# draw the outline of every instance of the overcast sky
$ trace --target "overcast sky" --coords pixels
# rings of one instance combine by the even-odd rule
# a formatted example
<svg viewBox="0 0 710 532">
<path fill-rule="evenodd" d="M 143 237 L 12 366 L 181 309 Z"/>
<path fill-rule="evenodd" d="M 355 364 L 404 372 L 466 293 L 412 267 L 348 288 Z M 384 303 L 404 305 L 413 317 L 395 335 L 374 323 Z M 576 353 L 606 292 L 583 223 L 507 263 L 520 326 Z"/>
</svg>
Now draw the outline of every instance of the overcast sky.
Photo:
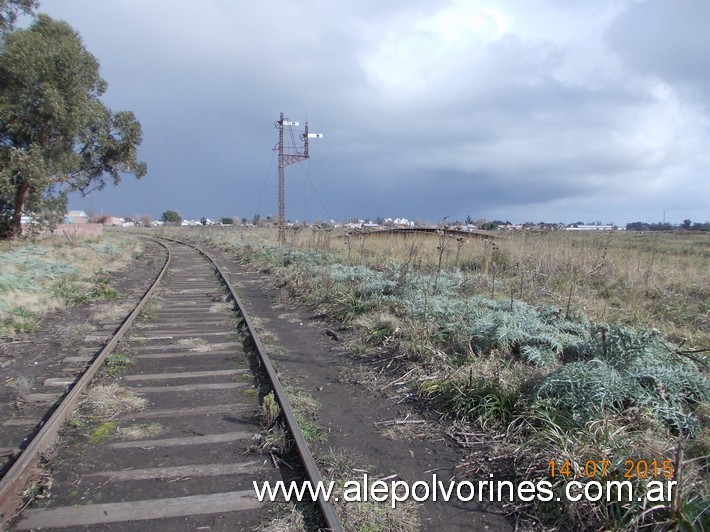
<svg viewBox="0 0 710 532">
<path fill-rule="evenodd" d="M 274 123 L 280 112 L 326 137 L 311 141 L 311 159 L 286 168 L 286 215 L 294 220 L 400 217 L 427 220 L 477 218 L 523 221 L 614 221 L 662 221 L 710 221 L 710 0 L 272 0 L 265 2 L 234 0 L 41 0 L 40 11 L 68 22 L 80 33 L 87 49 L 97 57 L 109 87 L 103 101 L 114 110 L 133 110 L 143 127 L 144 138 L 139 157 L 148 164 L 148 175 L 139 181 L 127 176 L 120 185 L 86 199 L 74 198 L 69 206 L 118 215 L 147 214 L 157 218 L 166 210 L 177 210 L 186 218 L 265 215 L 277 213 L 277 157 L 272 150 L 278 138 Z"/>
</svg>

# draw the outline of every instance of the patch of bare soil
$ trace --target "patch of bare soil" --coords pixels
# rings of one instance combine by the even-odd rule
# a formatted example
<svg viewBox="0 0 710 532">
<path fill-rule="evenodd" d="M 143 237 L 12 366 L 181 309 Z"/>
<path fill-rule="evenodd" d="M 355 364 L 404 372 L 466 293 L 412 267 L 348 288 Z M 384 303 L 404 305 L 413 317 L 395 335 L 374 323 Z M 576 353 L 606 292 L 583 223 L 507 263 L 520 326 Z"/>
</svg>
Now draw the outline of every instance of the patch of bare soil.
<svg viewBox="0 0 710 532">
<path fill-rule="evenodd" d="M 20 338 L 0 338 L 0 476 L 13 463 L 20 450 L 26 446 L 70 387 L 122 322 L 154 279 L 164 263 L 165 251 L 158 245 L 146 240 L 143 253 L 123 268 L 110 274 L 110 284 L 121 296 L 116 299 L 102 300 L 63 309 L 45 316 L 40 323 L 37 331 Z"/>
<path fill-rule="evenodd" d="M 266 274 L 237 264 L 233 257 L 214 251 L 214 255 L 228 274 L 251 316 L 254 320 L 282 381 L 288 386 L 296 386 L 321 404 L 315 421 L 325 430 L 321 441 L 315 445 L 314 454 L 318 461 L 325 462 L 339 456 L 347 456 L 354 469 L 350 480 L 361 480 L 365 471 L 371 480 L 386 478 L 404 480 L 411 485 L 420 480 L 430 483 L 434 474 L 447 485 L 449 480 L 478 482 L 489 478 L 467 478 L 461 474 L 461 466 L 469 465 L 471 455 L 444 435 L 443 427 L 418 404 L 397 391 L 391 378 L 377 379 L 378 368 L 371 366 L 354 356 L 346 345 L 359 341 L 350 331 L 325 321 L 272 286 Z M 429 500 L 418 506 L 419 521 L 422 530 L 511 530 L 515 526 L 504 515 L 500 505 L 485 502 L 433 501 Z"/>
</svg>

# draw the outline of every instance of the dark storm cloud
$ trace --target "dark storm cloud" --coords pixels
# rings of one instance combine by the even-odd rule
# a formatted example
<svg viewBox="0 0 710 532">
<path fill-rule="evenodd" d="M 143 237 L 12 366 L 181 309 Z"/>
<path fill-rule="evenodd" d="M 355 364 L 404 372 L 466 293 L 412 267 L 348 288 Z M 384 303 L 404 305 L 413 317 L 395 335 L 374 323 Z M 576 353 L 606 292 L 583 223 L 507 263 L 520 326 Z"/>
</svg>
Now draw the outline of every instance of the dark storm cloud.
<svg viewBox="0 0 710 532">
<path fill-rule="evenodd" d="M 276 213 L 276 166 L 272 148 L 277 139 L 273 123 L 281 111 L 326 136 L 311 145 L 311 159 L 287 169 L 287 215 L 294 219 L 400 216 L 436 220 L 445 215 L 530 220 L 614 219 L 618 222 L 657 218 L 665 207 L 677 211 L 677 218 L 707 219 L 709 118 L 707 108 L 708 45 L 701 30 L 710 18 L 707 2 L 588 0 L 565 4 L 546 0 L 478 2 L 463 1 L 311 1 L 255 3 L 221 0 L 192 3 L 162 0 L 102 3 L 86 0 L 57 0 L 41 5 L 50 15 L 67 20 L 81 33 L 89 50 L 99 58 L 109 89 L 105 99 L 112 108 L 134 110 L 144 128 L 141 156 L 149 165 L 149 174 L 141 183 L 128 178 L 118 188 L 93 196 L 93 207 L 123 214 L 177 209 L 188 217 Z"/>
<path fill-rule="evenodd" d="M 607 39 L 611 47 L 624 61 L 627 66 L 640 74 L 655 76 L 671 84 L 687 83 L 693 86 L 710 104 L 710 54 L 708 54 L 708 24 L 710 24 L 710 3 L 705 0 L 685 0 L 681 1 L 659 0 L 650 0 L 643 3 L 633 4 L 613 22 L 607 33 Z"/>
</svg>

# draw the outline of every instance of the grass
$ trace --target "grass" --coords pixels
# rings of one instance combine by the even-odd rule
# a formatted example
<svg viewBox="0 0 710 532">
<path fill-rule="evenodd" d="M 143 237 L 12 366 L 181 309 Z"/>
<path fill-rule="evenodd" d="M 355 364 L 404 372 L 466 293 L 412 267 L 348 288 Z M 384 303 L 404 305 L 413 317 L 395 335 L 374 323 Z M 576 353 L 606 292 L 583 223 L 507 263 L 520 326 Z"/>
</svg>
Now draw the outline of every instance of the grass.
<svg viewBox="0 0 710 532">
<path fill-rule="evenodd" d="M 129 389 L 122 387 L 115 383 L 110 384 L 98 384 L 90 388 L 85 399 L 85 403 L 93 413 L 101 418 L 107 420 L 122 415 L 138 411 L 143 410 L 147 404 L 147 400 L 142 397 L 138 396 Z"/>
<path fill-rule="evenodd" d="M 91 430 L 87 438 L 88 443 L 93 444 L 99 444 L 104 442 L 116 434 L 117 428 L 117 423 L 111 421 L 109 422 L 102 422 Z"/>
<path fill-rule="evenodd" d="M 355 235 L 348 238 L 334 231 L 327 247 L 312 248 L 313 239 L 305 229 L 299 235 L 295 248 L 302 250 L 313 249 L 329 256 L 331 261 L 352 266 L 362 265 L 380 269 L 390 264 L 411 266 L 415 271 L 437 272 L 440 257 L 442 271 L 457 269 L 464 273 L 468 290 L 472 293 L 508 297 L 512 288 L 517 299 L 548 303 L 565 310 L 583 310 L 592 321 L 618 321 L 627 325 L 658 327 L 676 341 L 707 345 L 710 335 L 708 318 L 710 285 L 704 270 L 710 255 L 710 234 L 644 234 L 620 232 L 584 234 L 569 232 L 531 233 L 504 233 L 494 242 L 470 236 L 462 244 L 453 237 L 442 246 L 440 235 L 416 234 Z M 256 230 L 238 240 L 242 248 L 276 241 L 266 230 Z M 227 237 L 222 233 L 214 244 L 223 243 Z M 254 253 L 248 260 L 259 257 L 259 249 Z M 350 246 L 342 245 L 350 239 Z M 234 247 L 237 243 L 223 245 Z M 348 247 L 352 248 L 348 259 Z"/>
<path fill-rule="evenodd" d="M 285 381 L 282 375 L 282 383 L 297 422 L 306 441 L 311 445 L 322 441 L 324 437 L 324 428 L 318 424 L 317 419 L 320 403 L 311 395 L 291 382 Z M 271 427 L 282 413 L 272 391 L 262 399 L 261 415 L 263 423 L 266 427 Z M 261 340 L 272 355 L 279 352 L 284 348 L 277 343 L 277 338 L 265 328 L 265 321 L 254 317 L 253 322 L 258 331 Z"/>
<path fill-rule="evenodd" d="M 290 404 L 302 433 L 307 442 L 311 445 L 322 441 L 324 436 L 324 429 L 317 421 L 319 411 L 321 407 L 320 403 L 311 395 L 301 388 L 287 382 L 284 386 Z"/>
<path fill-rule="evenodd" d="M 21 334 L 28 334 L 38 331 L 40 320 L 40 313 L 27 309 L 27 307 L 19 306 L 14 308 L 4 316 L 0 324 L 0 329 L 14 335 Z"/>
<path fill-rule="evenodd" d="M 620 475 L 625 459 L 670 460 L 685 472 L 678 497 L 652 510 L 633 501 L 621 506 L 603 503 L 545 504 L 535 501 L 506 508 L 531 527 L 617 529 L 660 526 L 699 526 L 708 505 L 708 430 L 710 391 L 707 378 L 707 350 L 710 346 L 710 288 L 707 266 L 710 253 L 710 235 L 610 233 L 598 234 L 524 232 L 500 235 L 496 240 L 469 238 L 462 241 L 443 235 L 326 235 L 305 230 L 289 235 L 287 247 L 274 246 L 275 234 L 260 230 L 202 233 L 199 237 L 236 254 L 243 262 L 269 272 L 284 293 L 300 300 L 317 312 L 350 325 L 362 338 L 357 356 L 382 367 L 391 378 L 401 377 L 424 406 L 435 410 L 456 426 L 468 427 L 467 432 L 486 435 L 477 443 L 484 452 L 469 472 L 470 479 L 489 473 L 518 482 L 550 477 L 547 465 L 552 458 L 568 460 L 577 467 L 591 458 L 612 462 L 611 475 Z M 555 489 L 561 489 L 564 479 L 554 479 Z"/>
<path fill-rule="evenodd" d="M 178 345 L 189 346 L 190 348 L 189 350 L 193 352 L 208 352 L 217 348 L 210 344 L 206 340 L 199 338 L 186 338 L 184 339 L 179 339 L 177 342 Z"/>
<path fill-rule="evenodd" d="M 276 515 L 270 520 L 258 526 L 255 530 L 257 532 L 293 532 L 306 530 L 305 521 L 302 513 L 294 506 L 283 504 L 280 508 L 275 511 Z"/>
<path fill-rule="evenodd" d="M 138 424 L 125 427 L 121 427 L 117 428 L 117 433 L 122 439 L 131 440 L 140 440 L 154 437 L 161 433 L 165 430 L 165 427 L 158 423 L 150 423 L 146 424 Z"/>
<path fill-rule="evenodd" d="M 118 234 L 107 234 L 96 242 L 68 242 L 64 239 L 50 238 L 33 243 L 22 241 L 0 242 L 0 335 L 12 337 L 33 332 L 35 328 L 31 325 L 49 312 L 67 305 L 76 305 L 96 300 L 116 299 L 121 296 L 111 285 L 111 273 L 129 262 L 137 245 L 132 238 Z M 29 315 L 33 317 L 29 320 L 25 317 Z"/>
<path fill-rule="evenodd" d="M 274 452 L 281 455 L 286 454 L 289 450 L 291 441 L 287 433 L 284 429 L 281 424 L 277 424 L 266 431 L 262 438 L 260 448 L 268 452 Z"/>
<path fill-rule="evenodd" d="M 140 321 L 155 321 L 157 318 L 157 310 L 159 303 L 159 301 L 155 296 L 148 300 L 145 304 L 141 309 L 139 315 Z"/>
<path fill-rule="evenodd" d="M 262 401 L 261 412 L 262 424 L 267 427 L 271 427 L 279 417 L 281 413 L 280 407 L 274 396 L 273 392 L 271 392 L 265 396 Z"/>
<path fill-rule="evenodd" d="M 70 427 L 74 429 L 83 431 L 89 429 L 89 421 L 86 417 L 75 414 L 67 420 L 66 424 Z"/>
<path fill-rule="evenodd" d="M 124 373 L 127 369 L 135 364 L 134 359 L 128 354 L 119 352 L 117 353 L 112 353 L 106 358 L 103 372 L 106 377 L 113 378 L 117 377 Z"/>
<path fill-rule="evenodd" d="M 304 416 L 296 412 L 295 416 L 302 433 L 309 446 L 324 440 L 324 429 L 313 419 Z"/>
<path fill-rule="evenodd" d="M 338 500 L 333 503 L 344 530 L 353 530 L 373 532 L 407 532 L 418 530 L 420 525 L 416 509 L 416 504 L 411 501 L 397 503 L 396 507 L 392 509 L 390 501 L 380 503 L 371 501 L 363 502 L 348 502 L 344 496 L 344 489 L 352 490 L 352 486 L 345 487 L 348 481 L 362 482 L 362 474 L 355 475 L 355 471 L 369 471 L 373 468 L 359 465 L 354 457 L 346 454 L 331 451 L 322 455 L 318 459 L 319 469 L 323 472 L 324 481 L 334 480 L 336 484 L 333 491 Z M 377 479 L 376 474 L 371 473 L 370 477 L 373 481 Z M 354 492 L 347 495 L 355 496 Z"/>
</svg>

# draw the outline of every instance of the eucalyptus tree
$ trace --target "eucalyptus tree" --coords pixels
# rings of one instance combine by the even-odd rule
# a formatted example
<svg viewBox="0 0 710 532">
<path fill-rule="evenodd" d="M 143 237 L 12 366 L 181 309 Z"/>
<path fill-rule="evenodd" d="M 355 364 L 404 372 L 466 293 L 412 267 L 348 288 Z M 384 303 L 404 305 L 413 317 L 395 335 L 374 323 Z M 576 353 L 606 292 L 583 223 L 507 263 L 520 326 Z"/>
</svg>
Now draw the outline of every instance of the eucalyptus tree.
<svg viewBox="0 0 710 532">
<path fill-rule="evenodd" d="M 36 8 L 38 4 L 37 0 L 0 0 L 0 34 L 11 30 L 14 26 L 16 20 L 19 13 L 29 14 Z"/>
<path fill-rule="evenodd" d="M 27 29 L 16 30 L 7 34 L 0 50 L 0 233 L 10 238 L 21 233 L 21 216 L 26 213 L 39 222 L 53 223 L 62 217 L 66 209 L 67 195 L 71 192 L 87 193 L 104 188 L 110 180 L 117 186 L 123 174 L 132 174 L 141 179 L 146 173 L 146 164 L 137 160 L 137 148 L 142 140 L 141 126 L 132 113 L 127 111 L 114 113 L 99 100 L 108 85 L 99 75 L 99 64 L 96 58 L 86 50 L 80 37 L 67 23 L 40 14 Z"/>
</svg>

